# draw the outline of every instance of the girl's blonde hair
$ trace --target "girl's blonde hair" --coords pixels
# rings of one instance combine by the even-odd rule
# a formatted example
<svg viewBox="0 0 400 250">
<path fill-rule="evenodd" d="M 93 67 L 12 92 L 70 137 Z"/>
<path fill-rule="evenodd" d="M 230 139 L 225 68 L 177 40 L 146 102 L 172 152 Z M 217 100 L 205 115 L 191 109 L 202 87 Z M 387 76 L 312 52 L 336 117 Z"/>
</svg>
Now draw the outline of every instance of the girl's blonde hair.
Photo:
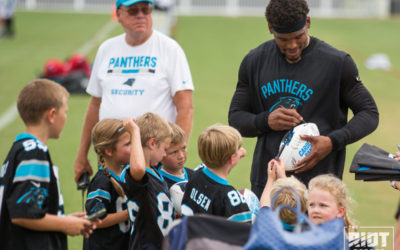
<svg viewBox="0 0 400 250">
<path fill-rule="evenodd" d="M 325 191 L 329 192 L 335 199 L 338 207 L 344 207 L 345 209 L 344 219 L 346 231 L 347 233 L 355 229 L 355 224 L 351 218 L 349 214 L 351 214 L 350 205 L 352 201 L 347 188 L 345 184 L 340 179 L 335 176 L 331 174 L 324 174 L 314 177 L 309 183 L 309 192 L 316 188 Z"/>
<path fill-rule="evenodd" d="M 105 152 L 107 148 L 112 148 L 114 151 L 115 146 L 118 142 L 119 138 L 122 134 L 126 132 L 123 125 L 123 121 L 118 119 L 104 119 L 100 121 L 93 127 L 91 135 L 93 146 L 98 158 L 98 165 L 103 166 L 104 172 L 110 179 L 112 184 L 119 195 L 124 198 L 125 196 L 123 189 L 116 179 L 115 180 L 107 169 L 105 165 L 105 159 L 110 158 Z"/>
<path fill-rule="evenodd" d="M 305 185 L 293 176 L 289 176 L 291 177 L 277 179 L 274 183 L 271 189 L 270 195 L 271 199 L 281 188 L 285 186 L 289 186 L 293 188 L 299 196 L 301 208 L 300 208 L 303 213 L 305 213 L 307 208 L 308 193 Z M 297 204 L 295 195 L 291 189 L 283 189 L 276 198 L 275 203 L 273 209 L 280 205 L 287 205 L 296 208 Z M 290 225 L 295 224 L 297 219 L 296 214 L 288 209 L 282 209 L 280 212 L 280 216 L 281 220 Z"/>
<path fill-rule="evenodd" d="M 93 146 L 98 158 L 99 165 L 104 165 L 104 159 L 109 157 L 105 152 L 107 148 L 112 148 L 114 149 L 120 137 L 125 131 L 122 120 L 116 119 L 104 119 L 100 121 L 93 127 L 91 137 L 92 135 L 92 140 Z"/>
</svg>

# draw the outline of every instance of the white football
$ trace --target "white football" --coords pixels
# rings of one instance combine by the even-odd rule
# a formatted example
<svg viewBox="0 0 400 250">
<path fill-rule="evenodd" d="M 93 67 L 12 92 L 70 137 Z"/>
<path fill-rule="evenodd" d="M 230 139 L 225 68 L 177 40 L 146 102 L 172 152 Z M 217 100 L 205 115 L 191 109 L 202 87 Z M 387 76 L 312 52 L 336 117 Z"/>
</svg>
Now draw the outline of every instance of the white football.
<svg viewBox="0 0 400 250">
<path fill-rule="evenodd" d="M 175 211 L 178 215 L 182 215 L 181 210 L 181 205 L 187 181 L 182 181 L 172 185 L 169 190 L 170 192 L 171 201 L 175 209 Z"/>
<path fill-rule="evenodd" d="M 246 188 L 247 189 L 243 189 L 239 190 L 239 193 L 244 197 L 245 201 L 247 204 L 252 215 L 252 221 L 253 223 L 259 210 L 260 204 L 258 197 L 250 190 Z"/>
<path fill-rule="evenodd" d="M 296 163 L 304 158 L 311 152 L 312 146 L 310 142 L 300 139 L 300 135 L 319 136 L 319 131 L 317 125 L 313 123 L 304 123 L 295 127 L 291 130 L 287 132 L 287 133 L 282 140 L 280 146 L 280 151 L 282 151 L 279 157 L 283 162 L 286 166 L 286 171 L 293 171 L 301 166 L 295 168 L 294 166 Z"/>
</svg>

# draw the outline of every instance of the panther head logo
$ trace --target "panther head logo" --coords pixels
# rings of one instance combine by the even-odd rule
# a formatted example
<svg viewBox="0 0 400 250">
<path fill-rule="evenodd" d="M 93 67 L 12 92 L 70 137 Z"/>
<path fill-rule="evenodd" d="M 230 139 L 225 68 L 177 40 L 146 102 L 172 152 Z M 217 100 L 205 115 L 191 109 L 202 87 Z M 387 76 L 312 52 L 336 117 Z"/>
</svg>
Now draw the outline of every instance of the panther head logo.
<svg viewBox="0 0 400 250">
<path fill-rule="evenodd" d="M 134 78 L 129 78 L 128 80 L 123 83 L 123 85 L 127 85 L 131 87 L 132 87 L 136 79 Z"/>
<path fill-rule="evenodd" d="M 32 187 L 29 191 L 22 196 L 20 198 L 17 202 L 17 204 L 19 203 L 34 204 L 41 209 L 43 204 L 45 200 L 48 195 L 48 193 L 46 189 L 42 187 Z"/>
<path fill-rule="evenodd" d="M 287 97 L 281 97 L 278 102 L 277 102 L 270 108 L 269 112 L 271 112 L 276 109 L 281 107 L 289 109 L 298 109 L 296 108 L 302 105 L 302 104 L 299 98 L 289 96 Z"/>
</svg>

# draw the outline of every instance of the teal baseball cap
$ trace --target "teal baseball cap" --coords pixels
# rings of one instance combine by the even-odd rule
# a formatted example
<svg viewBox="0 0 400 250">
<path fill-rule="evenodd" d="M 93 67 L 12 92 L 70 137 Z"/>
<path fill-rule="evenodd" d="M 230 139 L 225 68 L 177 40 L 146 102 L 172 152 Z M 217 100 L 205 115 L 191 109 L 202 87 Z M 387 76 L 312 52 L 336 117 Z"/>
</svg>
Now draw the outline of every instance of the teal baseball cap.
<svg viewBox="0 0 400 250">
<path fill-rule="evenodd" d="M 153 4 L 153 1 L 151 0 L 117 0 L 116 4 L 116 8 L 117 8 L 121 5 L 128 6 L 130 6 L 139 2 L 150 2 L 148 3 Z"/>
</svg>

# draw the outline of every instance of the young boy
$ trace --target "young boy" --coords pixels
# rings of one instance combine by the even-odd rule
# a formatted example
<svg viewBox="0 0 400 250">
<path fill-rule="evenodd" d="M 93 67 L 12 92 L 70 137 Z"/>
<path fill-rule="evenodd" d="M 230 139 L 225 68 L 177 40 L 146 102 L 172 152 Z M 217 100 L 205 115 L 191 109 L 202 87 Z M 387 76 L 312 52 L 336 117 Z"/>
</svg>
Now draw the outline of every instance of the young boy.
<svg viewBox="0 0 400 250">
<path fill-rule="evenodd" d="M 26 126 L 25 132 L 17 136 L 0 171 L 0 249 L 67 249 L 67 235 L 75 235 L 82 234 L 87 238 L 95 227 L 93 223 L 85 219 L 83 213 L 72 216 L 64 216 L 63 203 L 58 183 L 58 171 L 52 164 L 46 143 L 49 138 L 58 138 L 65 124 L 68 107 L 67 102 L 69 94 L 64 87 L 52 81 L 44 79 L 37 79 L 25 86 L 19 94 L 17 104 L 19 114 Z"/>
<path fill-rule="evenodd" d="M 174 221 L 174 211 L 172 203 L 169 196 L 168 186 L 164 179 L 153 166 L 157 166 L 162 159 L 166 156 L 166 148 L 168 148 L 171 140 L 172 131 L 166 120 L 158 115 L 151 113 L 147 113 L 137 118 L 136 122 L 131 118 L 124 118 L 124 127 L 131 135 L 131 144 L 130 167 L 125 169 L 122 174 L 121 179 L 125 180 L 125 189 L 128 200 L 127 205 L 132 227 L 129 245 L 129 249 L 133 250 L 140 249 L 160 249 L 162 240 L 167 231 L 168 226 Z"/>
<path fill-rule="evenodd" d="M 195 172 L 186 187 L 182 202 L 182 214 L 186 216 L 200 213 L 204 213 L 222 216 L 234 221 L 251 222 L 252 217 L 248 206 L 245 201 L 243 196 L 228 183 L 227 178 L 230 172 L 240 159 L 246 155 L 246 151 L 242 146 L 242 138 L 239 132 L 233 127 L 221 125 L 213 125 L 202 132 L 198 140 L 198 152 L 200 157 L 203 162 L 207 166 Z"/>
<path fill-rule="evenodd" d="M 189 181 L 193 173 L 193 170 L 185 167 L 184 166 L 187 159 L 187 141 L 186 143 L 187 137 L 184 131 L 177 125 L 169 121 L 169 125 L 172 129 L 172 137 L 170 145 L 166 151 L 166 155 L 161 162 L 161 165 L 159 165 L 159 172 L 161 176 L 163 176 L 168 185 L 169 189 L 173 184 L 184 181 Z"/>
</svg>

